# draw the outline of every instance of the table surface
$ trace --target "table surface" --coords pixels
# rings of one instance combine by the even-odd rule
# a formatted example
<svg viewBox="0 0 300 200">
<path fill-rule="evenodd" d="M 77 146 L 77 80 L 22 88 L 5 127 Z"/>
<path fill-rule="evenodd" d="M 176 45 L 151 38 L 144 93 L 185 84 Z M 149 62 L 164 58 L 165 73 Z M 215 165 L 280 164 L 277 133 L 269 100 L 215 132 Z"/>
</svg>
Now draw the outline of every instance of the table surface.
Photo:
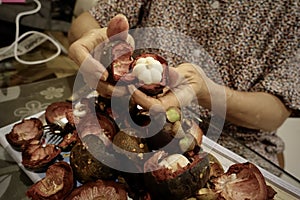
<svg viewBox="0 0 300 200">
<path fill-rule="evenodd" d="M 66 77 L 51 79 L 24 85 L 15 86 L 10 88 L 0 89 L 0 109 L 1 113 L 0 118 L 0 127 L 6 126 L 26 117 L 28 117 L 45 110 L 45 108 L 53 102 L 64 101 L 72 95 L 74 82 L 76 78 L 76 75 Z M 4 148 L 0 146 L 0 199 L 19 199 L 27 199 L 25 195 L 26 191 L 33 183 L 31 180 L 22 170 L 11 157 Z M 270 172 L 275 169 L 276 172 L 280 172 L 280 177 L 284 180 L 297 188 L 300 188 L 300 182 L 287 172 L 277 167 L 273 164 L 240 143 L 233 138 L 228 138 L 231 145 L 224 147 L 254 163 L 266 170 Z"/>
</svg>

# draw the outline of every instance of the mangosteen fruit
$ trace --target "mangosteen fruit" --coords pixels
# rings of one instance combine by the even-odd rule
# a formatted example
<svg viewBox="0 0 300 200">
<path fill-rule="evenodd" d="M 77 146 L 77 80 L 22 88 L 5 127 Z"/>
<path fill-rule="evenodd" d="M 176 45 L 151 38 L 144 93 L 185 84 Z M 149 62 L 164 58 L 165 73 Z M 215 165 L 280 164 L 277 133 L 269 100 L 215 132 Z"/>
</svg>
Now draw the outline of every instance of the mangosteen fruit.
<svg viewBox="0 0 300 200">
<path fill-rule="evenodd" d="M 132 74 L 139 80 L 136 84 L 136 86 L 142 91 L 148 95 L 152 96 L 161 93 L 163 89 L 167 84 L 169 80 L 169 71 L 167 61 L 162 57 L 156 54 L 150 53 L 145 53 L 140 55 L 135 58 L 132 64 Z"/>
<path fill-rule="evenodd" d="M 40 180 L 34 184 L 27 190 L 26 195 L 28 197 L 33 200 L 48 199 L 65 199 L 65 198 L 72 190 L 75 184 L 74 185 L 75 182 L 73 177 L 73 173 L 72 169 L 68 163 L 64 161 L 59 161 L 50 166 L 47 170 L 45 174 L 45 177 Z"/>
<path fill-rule="evenodd" d="M 45 113 L 45 118 L 47 123 L 52 124 L 56 124 L 60 126 L 63 129 L 68 122 L 68 121 L 66 117 L 66 113 L 71 110 L 72 110 L 72 104 L 71 102 L 67 102 L 61 101 L 63 102 L 54 102 L 47 106 Z"/>
<path fill-rule="evenodd" d="M 31 140 L 40 140 L 43 135 L 43 125 L 41 121 L 37 118 L 31 118 L 29 119 L 24 119 L 20 122 L 15 124 L 14 125 L 12 129 L 9 133 L 5 135 L 7 142 L 16 150 L 20 151 L 22 146 L 23 145 Z"/>
<path fill-rule="evenodd" d="M 240 200 L 249 199 L 254 200 L 269 199 L 273 199 L 276 193 L 272 187 L 267 185 L 263 175 L 257 167 L 253 164 L 249 162 L 243 163 L 237 163 L 230 166 L 226 173 L 222 174 L 222 175 L 211 180 L 214 185 L 214 191 L 218 194 L 220 199 L 231 199 Z"/>
<path fill-rule="evenodd" d="M 116 182 L 104 180 L 97 180 L 91 182 L 85 183 L 78 187 L 74 189 L 71 193 L 66 199 L 67 200 L 74 200 L 72 199 L 80 200 L 96 199 L 119 200 L 127 200 L 127 193 L 125 189 L 124 185 L 121 184 Z"/>
<path fill-rule="evenodd" d="M 114 168 L 109 166 L 118 166 L 119 164 L 118 160 L 114 156 L 105 145 L 101 138 L 93 134 L 87 135 L 71 149 L 70 156 L 70 164 L 74 172 L 74 174 L 77 180 L 82 183 L 99 179 L 108 180 L 113 180 L 117 177 L 118 173 Z"/>
<path fill-rule="evenodd" d="M 100 61 L 107 69 L 109 74 L 108 78 L 108 82 L 114 85 L 120 81 L 120 84 L 126 85 L 132 83 L 136 85 L 139 89 L 148 95 L 156 95 L 162 92 L 163 88 L 167 85 L 169 73 L 167 61 L 162 57 L 156 54 L 150 53 L 145 53 L 141 54 L 134 58 L 133 57 L 133 48 L 128 42 L 121 40 L 113 40 L 115 41 L 110 41 L 105 44 L 101 54 Z"/>
<path fill-rule="evenodd" d="M 173 135 L 174 135 L 172 130 L 172 126 L 174 126 L 170 123 L 166 122 L 163 126 L 163 128 L 155 134 L 152 133 L 150 133 L 154 135 L 151 136 L 146 138 L 147 142 L 148 145 L 151 150 L 158 150 L 164 147 L 170 143 L 174 138 Z M 177 149 L 177 142 L 176 145 L 175 149 Z"/>
<path fill-rule="evenodd" d="M 181 118 L 181 113 L 179 108 L 175 107 L 169 107 L 165 112 L 166 121 L 160 120 L 159 121 L 164 123 L 163 128 L 157 133 L 153 135 L 148 137 L 147 140 L 148 145 L 151 150 L 158 150 L 167 145 L 170 150 L 174 152 L 184 153 L 192 151 L 196 149 L 201 146 L 202 140 L 203 132 L 199 126 L 191 119 Z M 155 123 L 155 120 L 150 122 Z"/>
<path fill-rule="evenodd" d="M 57 147 L 53 144 L 48 144 L 43 141 L 39 140 L 31 140 L 30 142 L 26 143 L 21 147 L 22 151 L 21 155 L 22 157 L 22 163 L 25 168 L 32 171 L 37 172 L 45 172 L 48 167 L 52 164 L 59 158 L 61 151 L 61 149 Z"/>
<path fill-rule="evenodd" d="M 122 154 L 126 156 L 131 160 L 135 161 L 139 161 L 144 159 L 144 153 L 150 152 L 149 151 L 149 150 L 146 142 L 140 137 L 138 137 L 142 135 L 136 129 L 130 128 L 126 128 L 122 129 L 117 133 L 113 139 L 114 149 L 116 152 Z"/>
<path fill-rule="evenodd" d="M 129 76 L 125 76 L 130 72 L 131 68 L 131 64 L 133 60 L 132 56 L 133 52 L 133 48 L 130 44 L 125 41 L 121 40 L 114 40 L 116 41 L 111 41 L 106 44 L 105 45 L 103 49 L 100 61 L 107 69 L 109 74 L 108 81 L 112 84 L 116 84 L 121 78 L 125 83 L 133 80 L 133 78 L 125 79 Z"/>
<path fill-rule="evenodd" d="M 150 194 L 152 199 L 165 199 L 180 200 L 188 198 L 196 194 L 200 188 L 204 187 L 209 178 L 210 167 L 208 158 L 207 153 L 203 152 L 193 156 L 192 158 L 187 159 L 184 155 L 178 154 L 168 156 L 165 152 L 159 151 L 152 156 L 149 160 L 147 160 L 144 166 L 145 174 L 145 184 Z"/>
</svg>

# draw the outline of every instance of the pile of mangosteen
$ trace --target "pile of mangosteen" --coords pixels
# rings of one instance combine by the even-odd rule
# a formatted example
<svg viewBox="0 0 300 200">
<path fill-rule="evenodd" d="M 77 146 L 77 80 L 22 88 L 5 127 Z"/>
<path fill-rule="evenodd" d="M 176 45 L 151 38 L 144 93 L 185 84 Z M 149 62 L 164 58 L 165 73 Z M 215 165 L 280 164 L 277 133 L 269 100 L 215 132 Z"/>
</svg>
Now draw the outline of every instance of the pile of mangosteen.
<svg viewBox="0 0 300 200">
<path fill-rule="evenodd" d="M 110 100 L 99 96 L 96 105 L 97 121 L 93 120 L 87 115 L 78 122 L 77 129 L 81 139 L 72 149 L 70 155 L 70 163 L 78 180 L 82 184 L 100 179 L 105 180 L 114 180 L 125 185 L 130 199 L 182 199 L 192 196 L 205 185 L 209 178 L 210 168 L 208 153 L 201 151 L 201 145 L 203 132 L 195 121 L 183 117 L 180 109 L 176 107 L 171 107 L 166 110 L 158 110 L 150 112 L 134 104 L 131 99 L 122 97 L 114 100 L 117 107 L 113 107 Z M 106 46 L 103 52 L 103 58 L 101 62 L 108 65 L 109 79 L 110 84 L 120 83 L 123 85 L 134 84 L 145 93 L 153 96 L 162 92 L 168 81 L 168 66 L 166 60 L 155 54 L 143 54 L 134 58 L 131 46 L 123 41 L 113 41 Z M 100 124 L 101 129 L 97 128 Z"/>
<path fill-rule="evenodd" d="M 179 200 L 192 198 L 201 199 L 235 199 L 240 196 L 247 199 L 272 199 L 275 194 L 274 190 L 266 185 L 265 181 L 259 170 L 251 163 L 233 165 L 226 174 L 218 160 L 212 155 L 204 151 L 201 147 L 203 133 L 198 123 L 182 114 L 181 109 L 176 107 L 170 107 L 166 110 L 145 110 L 137 105 L 129 98 L 120 97 L 116 99 L 118 107 L 112 106 L 111 100 L 98 96 L 96 100 L 92 98 L 84 98 L 74 104 L 71 110 L 69 104 L 64 112 L 65 103 L 54 103 L 47 108 L 46 117 L 51 124 L 51 119 L 62 115 L 66 125 L 59 128 L 67 131 L 61 131 L 64 135 L 63 145 L 56 146 L 59 152 L 69 152 L 69 161 L 58 160 L 45 170 L 46 174 L 44 178 L 33 185 L 27 192 L 27 196 L 33 199 L 126 199 L 165 199 Z M 168 83 L 168 65 L 165 59 L 158 55 L 148 53 L 133 57 L 133 49 L 126 41 L 113 41 L 106 44 L 100 61 L 106 65 L 109 73 L 108 81 L 112 84 L 133 84 L 148 95 L 154 96 L 160 93 Z M 41 137 L 42 124 L 38 123 L 37 134 Z"/>
</svg>

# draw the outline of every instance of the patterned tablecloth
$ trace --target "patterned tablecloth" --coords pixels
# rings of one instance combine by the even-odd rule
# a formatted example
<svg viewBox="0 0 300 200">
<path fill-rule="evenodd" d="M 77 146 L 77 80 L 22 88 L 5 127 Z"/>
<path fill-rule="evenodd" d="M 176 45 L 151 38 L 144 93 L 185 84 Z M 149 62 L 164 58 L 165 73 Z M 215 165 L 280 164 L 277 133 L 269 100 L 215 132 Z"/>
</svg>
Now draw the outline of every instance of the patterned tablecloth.
<svg viewBox="0 0 300 200">
<path fill-rule="evenodd" d="M 45 110 L 46 107 L 53 102 L 64 101 L 71 96 L 73 88 L 73 84 L 76 76 L 70 76 L 68 77 L 51 79 L 44 81 L 37 82 L 29 84 L 0 89 L 0 128 L 22 119 Z M 0 200 L 19 200 L 26 199 L 25 194 L 28 187 L 32 185 L 32 181 L 15 162 L 2 146 L 0 146 Z M 0 133 L 1 135 L 6 133 Z"/>
</svg>

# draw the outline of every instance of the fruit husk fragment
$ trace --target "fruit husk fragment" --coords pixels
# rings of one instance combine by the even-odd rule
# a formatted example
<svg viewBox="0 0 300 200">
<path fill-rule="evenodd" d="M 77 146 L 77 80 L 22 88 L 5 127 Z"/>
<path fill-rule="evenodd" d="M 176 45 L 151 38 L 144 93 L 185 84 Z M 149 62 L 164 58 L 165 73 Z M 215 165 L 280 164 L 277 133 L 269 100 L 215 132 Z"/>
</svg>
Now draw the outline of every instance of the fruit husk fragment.
<svg viewBox="0 0 300 200">
<path fill-rule="evenodd" d="M 120 80 L 124 81 L 124 83 L 132 81 L 133 79 L 126 80 L 125 75 L 126 75 L 130 72 L 131 68 L 131 64 L 133 60 L 132 57 L 133 49 L 131 45 L 125 41 L 119 40 L 114 40 L 116 41 L 111 41 L 106 44 L 105 45 L 103 49 L 100 61 L 107 69 L 109 74 L 107 81 L 112 84 L 114 85 Z"/>
<path fill-rule="evenodd" d="M 33 200 L 45 200 L 64 199 L 71 191 L 75 185 L 75 182 L 72 169 L 68 163 L 64 161 L 59 161 L 61 162 L 57 162 L 52 165 L 47 169 L 45 177 L 31 186 L 26 192 L 26 196 Z"/>
<path fill-rule="evenodd" d="M 157 170 L 145 173 L 145 184 L 150 194 L 153 199 L 166 199 L 179 200 L 187 198 L 195 195 L 197 191 L 205 185 L 208 180 L 209 176 L 210 167 L 208 158 L 206 153 L 201 153 L 194 157 L 194 161 L 190 164 L 185 167 L 174 173 L 169 169 L 165 168 L 161 168 Z M 165 179 L 157 179 L 159 174 L 166 173 Z"/>
</svg>

